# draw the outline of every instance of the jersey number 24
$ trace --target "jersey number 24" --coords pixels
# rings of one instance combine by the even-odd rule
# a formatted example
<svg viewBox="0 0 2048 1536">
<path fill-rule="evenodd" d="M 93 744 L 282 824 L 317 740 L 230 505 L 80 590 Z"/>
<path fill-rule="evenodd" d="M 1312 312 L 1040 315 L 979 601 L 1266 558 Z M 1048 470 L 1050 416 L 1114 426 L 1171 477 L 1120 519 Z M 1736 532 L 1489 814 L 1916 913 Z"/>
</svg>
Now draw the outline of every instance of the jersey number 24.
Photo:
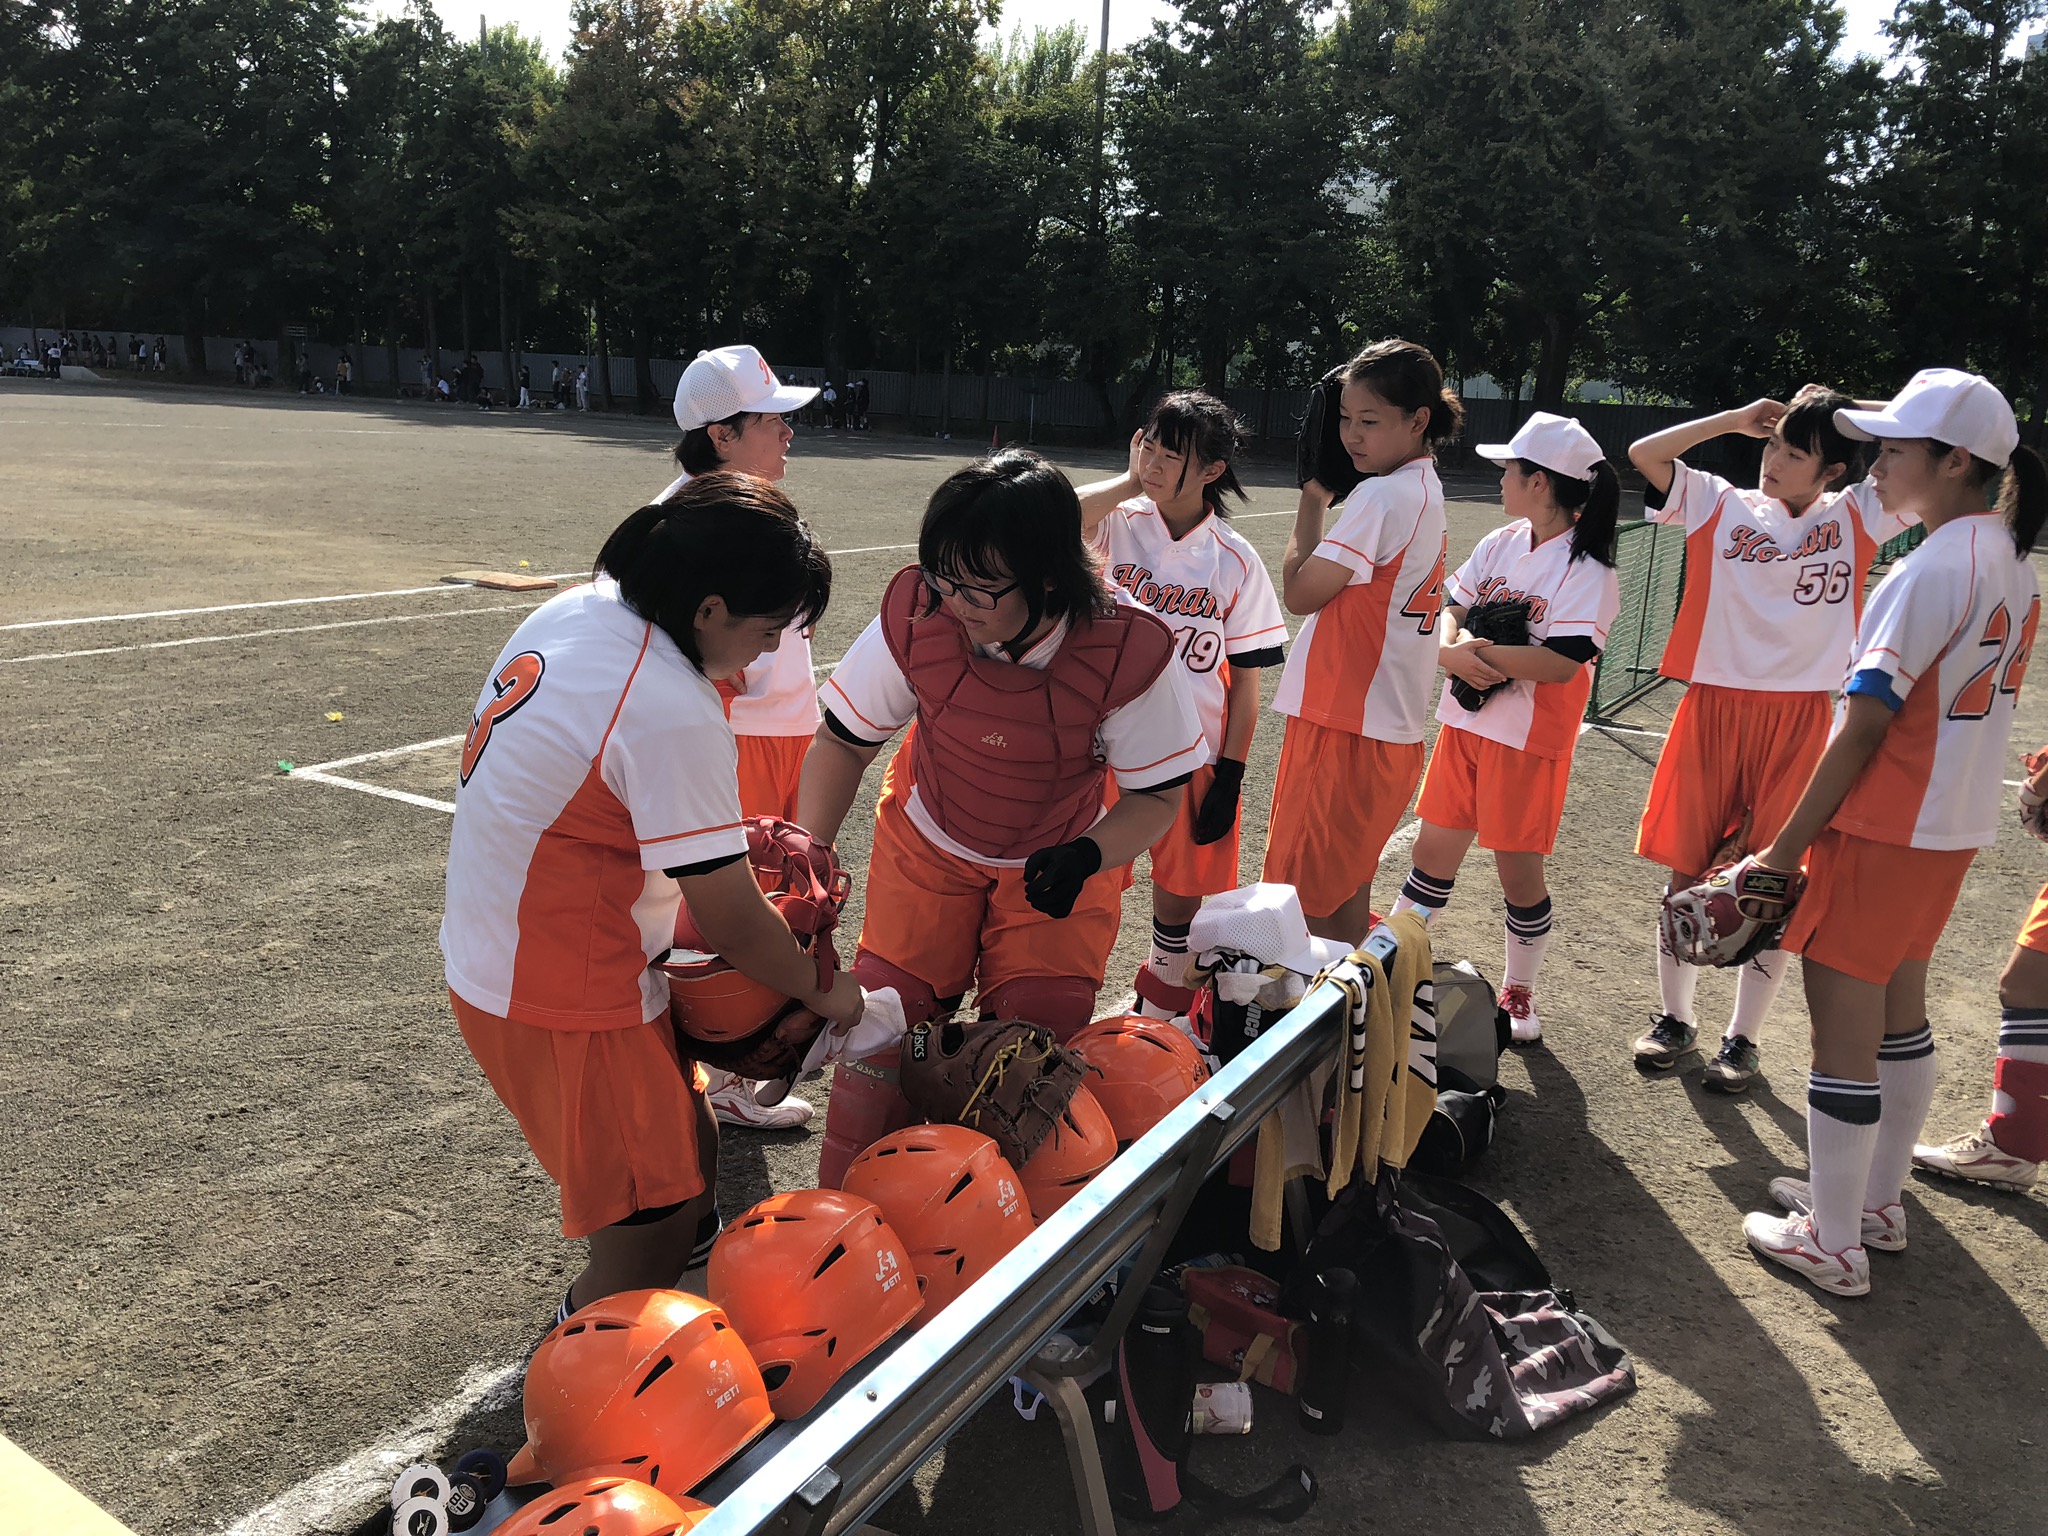
<svg viewBox="0 0 2048 1536">
<path fill-rule="evenodd" d="M 1989 657 L 1958 691 L 1947 713 L 1950 720 L 1978 720 L 1989 714 L 1998 694 L 2017 696 L 2033 649 L 2040 612 L 2039 596 L 2032 601 L 2014 645 L 2010 612 L 2002 602 L 1989 615 L 1977 645 Z"/>
</svg>

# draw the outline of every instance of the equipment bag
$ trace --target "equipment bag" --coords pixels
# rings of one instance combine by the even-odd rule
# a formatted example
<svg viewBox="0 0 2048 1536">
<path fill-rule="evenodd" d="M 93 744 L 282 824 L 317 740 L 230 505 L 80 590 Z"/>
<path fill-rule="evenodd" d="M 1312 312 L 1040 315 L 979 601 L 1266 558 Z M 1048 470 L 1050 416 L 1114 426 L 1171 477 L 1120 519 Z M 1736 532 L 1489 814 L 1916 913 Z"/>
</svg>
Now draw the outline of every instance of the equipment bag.
<svg viewBox="0 0 2048 1536">
<path fill-rule="evenodd" d="M 1498 1057 L 1509 1047 L 1511 1034 L 1498 1009 L 1495 990 L 1483 975 L 1468 962 L 1438 962 L 1433 966 L 1438 1033 L 1437 1058 L 1439 1087 L 1478 1094 L 1498 1083 Z"/>
<path fill-rule="evenodd" d="M 1188 1472 L 1187 1459 L 1194 1438 L 1189 1424 L 1201 1354 L 1200 1336 L 1191 1322 L 1186 1297 L 1168 1285 L 1150 1285 L 1136 1315 L 1118 1345 L 1115 1372 L 1107 1379 L 1118 1404 L 1106 1427 L 1105 1470 L 1112 1504 L 1120 1515 L 1145 1520 L 1165 1519 L 1187 1501 L 1211 1516 L 1254 1515 L 1282 1524 L 1296 1520 L 1313 1505 L 1319 1488 L 1312 1471 L 1302 1464 L 1291 1465 L 1269 1485 L 1248 1495 L 1227 1495 Z"/>
<path fill-rule="evenodd" d="M 1181 1276 L 1191 1322 L 1200 1333 L 1202 1358 L 1229 1371 L 1240 1381 L 1254 1381 L 1290 1396 L 1296 1391 L 1307 1333 L 1306 1325 L 1282 1315 L 1278 1308 L 1281 1289 L 1278 1281 L 1254 1269 L 1233 1265 L 1186 1269 Z"/>
<path fill-rule="evenodd" d="M 1457 1175 L 1489 1148 L 1495 1134 L 1497 1114 L 1506 1097 L 1506 1091 L 1497 1084 L 1475 1093 L 1440 1087 L 1433 1112 L 1408 1163 L 1410 1169 L 1438 1175 Z"/>
<path fill-rule="evenodd" d="M 1420 1211 L 1428 1193 L 1418 1186 L 1413 1207 L 1407 1197 L 1408 1179 L 1388 1168 L 1371 1188 L 1354 1182 L 1327 1214 L 1303 1264 L 1291 1278 L 1282 1301 L 1290 1315 L 1304 1316 L 1313 1279 L 1322 1269 L 1349 1269 L 1356 1277 L 1355 1342 L 1386 1362 L 1386 1378 L 1422 1415 L 1454 1437 L 1518 1440 L 1635 1388 L 1635 1375 L 1625 1350 L 1592 1319 L 1572 1309 L 1569 1298 L 1546 1286 L 1480 1292 L 1455 1257 L 1444 1229 Z M 1523 1238 L 1508 1244 L 1498 1224 L 1511 1222 L 1481 1196 L 1428 1181 L 1468 1240 L 1491 1252 L 1502 1276 L 1542 1275 L 1542 1266 Z"/>
</svg>

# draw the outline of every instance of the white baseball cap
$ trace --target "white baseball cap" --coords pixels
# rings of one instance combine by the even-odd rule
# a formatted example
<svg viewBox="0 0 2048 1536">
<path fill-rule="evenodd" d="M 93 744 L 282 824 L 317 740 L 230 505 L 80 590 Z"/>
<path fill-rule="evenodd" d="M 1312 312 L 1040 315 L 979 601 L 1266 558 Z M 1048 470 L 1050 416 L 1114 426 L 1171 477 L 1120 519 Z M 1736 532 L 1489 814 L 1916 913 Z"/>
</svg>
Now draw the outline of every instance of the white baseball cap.
<svg viewBox="0 0 2048 1536">
<path fill-rule="evenodd" d="M 1835 412 L 1836 426 L 1848 436 L 1867 441 L 1890 438 L 1927 439 L 1967 449 L 1973 456 L 1999 467 L 2007 466 L 2020 437 L 2014 412 L 2003 394 L 1985 378 L 1956 369 L 1938 368 L 1919 371 L 1890 403 L 1878 411 L 1840 409 Z"/>
<path fill-rule="evenodd" d="M 818 389 L 784 386 L 755 346 L 737 345 L 701 352 L 684 370 L 674 396 L 674 416 L 679 428 L 687 432 L 741 413 L 780 414 L 799 409 L 817 397 Z"/>
<path fill-rule="evenodd" d="M 1592 480 L 1595 466 L 1607 458 L 1596 439 L 1575 419 L 1538 411 L 1528 418 L 1507 444 L 1479 444 L 1475 450 L 1482 457 L 1499 463 L 1520 458 L 1576 480 Z"/>
</svg>

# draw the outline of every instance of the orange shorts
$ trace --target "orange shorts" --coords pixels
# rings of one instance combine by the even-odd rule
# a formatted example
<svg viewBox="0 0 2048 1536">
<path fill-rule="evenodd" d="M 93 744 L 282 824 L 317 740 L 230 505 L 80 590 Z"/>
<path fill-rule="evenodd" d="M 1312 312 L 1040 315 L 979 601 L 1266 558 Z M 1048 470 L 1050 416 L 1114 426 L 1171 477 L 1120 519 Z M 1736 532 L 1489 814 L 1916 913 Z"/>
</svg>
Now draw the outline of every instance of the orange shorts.
<svg viewBox="0 0 2048 1536">
<path fill-rule="evenodd" d="M 2018 946 L 2048 953 L 2048 886 L 2044 886 L 2034 902 L 2020 931 L 2017 941 Z"/>
<path fill-rule="evenodd" d="M 1222 838 L 1205 846 L 1194 843 L 1194 818 L 1215 777 L 1212 766 L 1198 768 L 1189 782 L 1176 820 L 1150 849 L 1152 881 L 1157 888 L 1174 895 L 1197 899 L 1239 888 L 1240 830 L 1236 821 Z M 1105 785 L 1104 808 L 1115 805 L 1118 795 L 1113 774 Z M 1128 890 L 1134 882 L 1127 872 L 1123 887 Z"/>
<path fill-rule="evenodd" d="M 1516 749 L 1469 731 L 1446 726 L 1438 734 L 1415 811 L 1421 821 L 1446 828 L 1476 832 L 1479 846 L 1493 852 L 1550 854 L 1554 848 L 1567 790 L 1572 754 L 1552 759 Z"/>
<path fill-rule="evenodd" d="M 1815 841 L 1807 857 L 1808 890 L 1792 914 L 1781 947 L 1836 971 L 1878 985 L 1888 985 L 1900 963 L 1929 960 L 1957 899 L 1976 850 L 1929 850 L 1873 841 L 1829 828 Z"/>
<path fill-rule="evenodd" d="M 693 1199 L 708 1188 L 698 1142 L 701 1085 L 698 1067 L 680 1062 L 668 1016 L 627 1028 L 587 1032 L 540 1028 L 485 1012 L 450 992 L 450 999 L 461 1033 L 494 1090 L 518 1123 L 537 1159 L 560 1189 L 563 1234 L 578 1239 L 636 1213 Z"/>
<path fill-rule="evenodd" d="M 764 736 L 738 735 L 738 780 L 742 814 L 748 816 L 773 816 L 792 821 L 796 813 L 798 790 L 804 758 L 814 738 L 810 736 Z"/>
<path fill-rule="evenodd" d="M 1262 880 L 1295 886 L 1306 916 L 1328 917 L 1372 881 L 1384 846 L 1404 815 L 1422 772 L 1426 752 L 1422 743 L 1392 743 L 1289 716 L 1274 786 Z"/>
<path fill-rule="evenodd" d="M 1744 852 L 1766 848 L 1785 824 L 1825 747 L 1832 713 L 1826 693 L 1772 693 L 1693 684 L 1682 696 L 1654 774 L 1636 841 L 1636 853 L 1685 875 L 1703 875 L 1731 837 L 1746 831 Z"/>
<path fill-rule="evenodd" d="M 1119 930 L 1125 867 L 1106 869 L 1086 881 L 1070 916 L 1055 920 L 1028 904 L 1021 867 L 987 867 L 936 848 L 910 820 L 904 807 L 909 773 L 897 776 L 893 762 L 877 806 L 859 946 L 929 984 L 940 998 L 963 994 L 975 985 L 983 992 L 1022 977 L 1085 978 L 1099 989 Z"/>
</svg>

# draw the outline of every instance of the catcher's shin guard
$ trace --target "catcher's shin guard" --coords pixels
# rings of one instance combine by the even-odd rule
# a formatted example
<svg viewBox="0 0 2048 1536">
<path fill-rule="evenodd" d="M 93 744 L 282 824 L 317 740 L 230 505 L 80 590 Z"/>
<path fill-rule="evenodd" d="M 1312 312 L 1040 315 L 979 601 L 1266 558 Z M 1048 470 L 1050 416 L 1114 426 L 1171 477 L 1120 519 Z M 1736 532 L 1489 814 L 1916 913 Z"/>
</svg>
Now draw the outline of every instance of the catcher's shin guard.
<svg viewBox="0 0 2048 1536">
<path fill-rule="evenodd" d="M 835 1070 L 820 1153 L 819 1182 L 823 1188 L 839 1188 L 846 1171 L 856 1157 L 877 1139 L 910 1124 L 914 1117 L 900 1089 L 899 1048 L 893 1045 L 864 1059 L 842 1062 Z M 907 1026 L 912 1027 L 953 1010 L 960 999 L 938 999 L 932 985 L 862 948 L 857 954 L 851 972 L 866 991 L 894 988 L 902 998 Z"/>
<path fill-rule="evenodd" d="M 2010 1111 L 1994 1110 L 1987 1122 L 1988 1134 L 2001 1151 L 2032 1162 L 2048 1162 L 2048 1064 L 2007 1057 L 1999 1057 L 1995 1065 L 1994 1087 L 2017 1107 Z"/>
<path fill-rule="evenodd" d="M 983 1018 L 1020 1019 L 1051 1031 L 1062 1044 L 1091 1022 L 1099 989 L 1092 981 L 1077 977 L 1026 976 L 1011 979 L 978 996 L 977 1007 Z"/>
</svg>

